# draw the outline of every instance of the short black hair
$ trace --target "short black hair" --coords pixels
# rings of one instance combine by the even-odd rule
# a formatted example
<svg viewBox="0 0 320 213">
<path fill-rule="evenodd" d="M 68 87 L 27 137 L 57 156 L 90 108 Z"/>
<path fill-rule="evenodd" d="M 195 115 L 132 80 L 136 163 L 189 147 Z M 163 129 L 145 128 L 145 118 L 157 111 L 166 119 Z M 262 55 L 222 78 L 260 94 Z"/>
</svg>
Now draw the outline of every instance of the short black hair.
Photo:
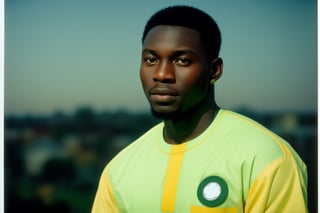
<svg viewBox="0 0 320 213">
<path fill-rule="evenodd" d="M 220 49 L 221 43 L 221 34 L 218 26 L 211 16 L 204 12 L 196 8 L 189 6 L 185 6 L 179 5 L 177 6 L 171 6 L 163 9 L 155 13 L 148 21 L 144 29 L 142 38 L 142 42 L 144 42 L 145 38 L 150 30 L 155 27 L 159 25 L 163 25 L 180 26 L 190 28 L 199 32 L 203 44 L 206 50 L 208 58 L 211 60 L 218 57 Z"/>
</svg>

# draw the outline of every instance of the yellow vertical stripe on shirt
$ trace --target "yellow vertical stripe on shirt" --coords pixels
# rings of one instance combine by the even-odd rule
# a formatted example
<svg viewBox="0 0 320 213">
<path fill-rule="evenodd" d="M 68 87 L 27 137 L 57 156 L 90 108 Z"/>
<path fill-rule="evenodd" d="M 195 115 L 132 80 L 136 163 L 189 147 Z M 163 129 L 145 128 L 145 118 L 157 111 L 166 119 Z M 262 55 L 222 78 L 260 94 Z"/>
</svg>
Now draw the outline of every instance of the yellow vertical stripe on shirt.
<svg viewBox="0 0 320 213">
<path fill-rule="evenodd" d="M 185 152 L 187 143 L 183 143 L 179 145 L 173 145 L 171 151 L 166 174 L 165 178 L 163 191 L 162 198 L 162 211 L 165 212 L 174 212 L 174 208 L 175 202 L 178 183 L 179 176 L 182 163 L 184 154 Z"/>
</svg>

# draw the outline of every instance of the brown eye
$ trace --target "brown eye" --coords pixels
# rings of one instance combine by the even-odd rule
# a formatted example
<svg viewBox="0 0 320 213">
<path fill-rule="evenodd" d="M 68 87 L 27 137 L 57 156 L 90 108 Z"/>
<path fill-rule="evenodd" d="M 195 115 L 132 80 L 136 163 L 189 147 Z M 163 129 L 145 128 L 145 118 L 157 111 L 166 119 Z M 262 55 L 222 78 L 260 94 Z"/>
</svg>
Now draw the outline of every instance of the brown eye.
<svg viewBox="0 0 320 213">
<path fill-rule="evenodd" d="M 178 59 L 174 60 L 174 63 L 181 66 L 187 66 L 191 64 L 191 60 L 190 60 L 187 58 L 176 58 Z"/>
<path fill-rule="evenodd" d="M 147 65 L 154 65 L 158 63 L 158 60 L 154 57 L 146 57 L 145 56 L 144 61 Z"/>
</svg>

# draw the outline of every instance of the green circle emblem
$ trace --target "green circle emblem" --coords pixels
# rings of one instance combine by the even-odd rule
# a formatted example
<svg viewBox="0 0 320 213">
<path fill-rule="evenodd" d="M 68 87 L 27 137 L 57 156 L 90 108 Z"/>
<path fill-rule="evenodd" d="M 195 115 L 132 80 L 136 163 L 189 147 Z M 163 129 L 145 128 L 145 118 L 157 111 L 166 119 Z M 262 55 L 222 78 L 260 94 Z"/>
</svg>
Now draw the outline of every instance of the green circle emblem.
<svg viewBox="0 0 320 213">
<path fill-rule="evenodd" d="M 208 207 L 215 207 L 221 205 L 226 199 L 228 195 L 228 186 L 225 180 L 220 177 L 216 176 L 210 176 L 201 181 L 201 182 L 198 188 L 197 193 L 198 198 L 200 202 L 204 205 Z"/>
</svg>

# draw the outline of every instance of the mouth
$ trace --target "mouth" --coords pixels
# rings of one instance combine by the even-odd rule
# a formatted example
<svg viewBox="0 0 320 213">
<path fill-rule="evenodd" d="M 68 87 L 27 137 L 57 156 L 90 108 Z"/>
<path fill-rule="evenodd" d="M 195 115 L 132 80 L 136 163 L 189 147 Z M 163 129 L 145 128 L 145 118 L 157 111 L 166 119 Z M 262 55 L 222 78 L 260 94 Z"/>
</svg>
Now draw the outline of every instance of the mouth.
<svg viewBox="0 0 320 213">
<path fill-rule="evenodd" d="M 151 88 L 150 95 L 151 100 L 157 103 L 169 104 L 170 103 L 175 101 L 178 95 L 175 91 L 167 87 L 156 87 L 152 89 Z"/>
</svg>

